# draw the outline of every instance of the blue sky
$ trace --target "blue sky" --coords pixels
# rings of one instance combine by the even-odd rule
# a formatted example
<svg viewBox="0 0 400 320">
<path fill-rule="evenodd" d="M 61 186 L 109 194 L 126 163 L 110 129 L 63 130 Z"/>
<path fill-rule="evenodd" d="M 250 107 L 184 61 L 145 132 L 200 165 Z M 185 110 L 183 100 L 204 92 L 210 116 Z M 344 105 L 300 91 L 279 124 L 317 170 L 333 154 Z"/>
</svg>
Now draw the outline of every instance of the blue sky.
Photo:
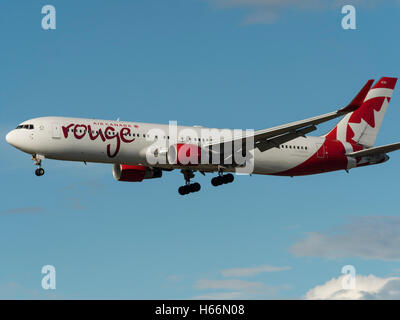
<svg viewBox="0 0 400 320">
<path fill-rule="evenodd" d="M 179 172 L 166 173 L 163 179 L 134 184 L 113 181 L 110 165 L 45 161 L 46 175 L 37 179 L 30 157 L 7 145 L 4 138 L 7 132 L 26 119 L 50 115 L 167 123 L 172 119 L 183 125 L 260 129 L 332 111 L 350 101 L 367 79 L 399 75 L 399 43 L 397 39 L 399 2 L 393 1 L 356 1 L 357 30 L 342 30 L 341 1 L 305 1 L 301 7 L 288 0 L 274 4 L 269 0 L 259 2 L 220 0 L 122 1 L 4 1 L 0 4 L 1 70 L 0 103 L 1 198 L 0 209 L 0 298 L 48 298 L 189 299 L 197 297 L 276 299 L 305 298 L 310 290 L 340 276 L 343 265 L 354 265 L 359 275 L 396 280 L 400 266 L 399 241 L 398 178 L 400 154 L 393 153 L 389 162 L 381 165 L 321 175 L 294 178 L 261 176 L 239 176 L 233 184 L 218 188 L 210 186 L 211 175 L 195 177 L 202 185 L 202 191 L 182 198 L 176 191 L 184 179 Z M 399 142 L 400 97 L 398 87 L 394 94 L 376 144 Z M 57 30 L 45 31 L 41 28 L 41 7 L 50 3 L 57 9 Z M 41 288 L 41 267 L 54 264 L 57 274 L 57 289 L 50 292 Z M 335 125 L 334 121 L 320 127 L 321 135 Z"/>
</svg>

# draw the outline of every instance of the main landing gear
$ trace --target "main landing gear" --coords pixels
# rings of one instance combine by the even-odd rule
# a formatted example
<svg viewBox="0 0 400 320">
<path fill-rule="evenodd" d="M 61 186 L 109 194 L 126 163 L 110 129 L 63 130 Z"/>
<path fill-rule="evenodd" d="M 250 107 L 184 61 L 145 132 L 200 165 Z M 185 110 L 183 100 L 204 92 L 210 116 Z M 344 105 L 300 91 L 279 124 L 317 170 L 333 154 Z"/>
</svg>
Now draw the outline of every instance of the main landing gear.
<svg viewBox="0 0 400 320">
<path fill-rule="evenodd" d="M 192 170 L 181 170 L 182 174 L 184 175 L 185 181 L 185 185 L 180 187 L 179 187 L 178 191 L 180 195 L 187 195 L 187 194 L 200 191 L 201 187 L 199 183 L 191 183 L 191 179 L 194 178 L 194 174 Z M 211 184 L 216 187 L 221 185 L 224 184 L 232 183 L 234 180 L 234 175 L 230 173 L 224 175 L 222 171 L 218 171 L 218 176 L 211 179 Z"/>
<path fill-rule="evenodd" d="M 180 187 L 179 187 L 178 191 L 180 195 L 187 195 L 187 194 L 200 191 L 201 187 L 199 183 L 193 183 L 193 185 L 190 181 L 193 177 L 194 179 L 194 175 L 192 170 L 182 170 L 181 172 L 183 173 L 185 180 L 185 185 Z"/>
<path fill-rule="evenodd" d="M 223 175 L 220 171 L 218 176 L 211 179 L 211 184 L 216 187 L 217 186 L 221 186 L 219 185 L 231 183 L 234 181 L 234 177 L 231 173 Z"/>
<path fill-rule="evenodd" d="M 42 157 L 38 155 L 33 155 L 32 158 L 33 162 L 34 160 L 34 165 L 38 166 L 38 167 L 35 171 L 35 175 L 38 176 L 43 176 L 45 174 L 45 170 L 41 167 L 41 164 L 43 157 Z"/>
</svg>

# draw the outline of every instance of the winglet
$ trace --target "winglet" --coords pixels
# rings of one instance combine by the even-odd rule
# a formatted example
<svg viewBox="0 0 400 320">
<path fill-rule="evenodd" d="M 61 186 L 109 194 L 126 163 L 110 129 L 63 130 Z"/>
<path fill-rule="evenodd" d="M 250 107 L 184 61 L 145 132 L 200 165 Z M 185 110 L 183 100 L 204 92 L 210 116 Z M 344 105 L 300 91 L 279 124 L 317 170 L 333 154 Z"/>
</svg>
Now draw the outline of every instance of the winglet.
<svg viewBox="0 0 400 320">
<path fill-rule="evenodd" d="M 374 79 L 372 79 L 367 81 L 367 82 L 354 99 L 345 107 L 337 111 L 341 113 L 346 113 L 354 111 L 359 108 L 362 104 L 370 89 L 374 81 Z"/>
</svg>

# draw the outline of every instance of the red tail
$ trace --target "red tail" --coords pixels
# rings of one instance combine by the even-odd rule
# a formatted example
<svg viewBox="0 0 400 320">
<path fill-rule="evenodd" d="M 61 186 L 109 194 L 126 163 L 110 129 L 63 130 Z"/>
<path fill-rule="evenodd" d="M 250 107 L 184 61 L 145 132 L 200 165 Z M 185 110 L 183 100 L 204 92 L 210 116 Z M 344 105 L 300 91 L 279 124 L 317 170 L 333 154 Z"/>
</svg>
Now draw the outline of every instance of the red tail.
<svg viewBox="0 0 400 320">
<path fill-rule="evenodd" d="M 329 132 L 326 137 L 328 139 L 338 140 L 344 143 L 349 143 L 353 145 L 360 145 L 366 147 L 372 147 L 374 144 L 389 102 L 398 78 L 383 77 L 376 83 L 372 89 L 369 89 L 372 84 L 373 80 L 369 80 L 364 87 L 356 97 L 349 105 L 357 105 L 362 102 L 361 106 L 345 116 L 337 125 L 334 129 Z"/>
</svg>

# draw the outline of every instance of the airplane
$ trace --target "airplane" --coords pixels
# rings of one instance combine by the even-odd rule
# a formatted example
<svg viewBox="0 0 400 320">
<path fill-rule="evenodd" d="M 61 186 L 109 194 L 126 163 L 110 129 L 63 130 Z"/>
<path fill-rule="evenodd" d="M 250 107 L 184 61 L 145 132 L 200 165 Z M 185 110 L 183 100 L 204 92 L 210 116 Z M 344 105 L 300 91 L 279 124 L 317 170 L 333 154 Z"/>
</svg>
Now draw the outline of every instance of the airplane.
<svg viewBox="0 0 400 320">
<path fill-rule="evenodd" d="M 45 159 L 113 164 L 113 176 L 117 181 L 135 182 L 162 177 L 163 172 L 178 169 L 184 176 L 185 184 L 178 189 L 179 194 L 184 195 L 199 191 L 201 187 L 199 183 L 191 183 L 195 173 L 218 173 L 210 180 L 213 187 L 233 182 L 235 172 L 239 174 L 243 170 L 248 174 L 274 175 L 279 176 L 297 176 L 317 174 L 340 170 L 348 171 L 353 168 L 383 163 L 389 159 L 387 153 L 400 149 L 400 142 L 377 147 L 373 146 L 398 78 L 383 77 L 372 86 L 375 80 L 369 80 L 351 102 L 343 108 L 322 115 L 266 129 L 254 131 L 250 130 L 243 131 L 183 126 L 159 124 L 106 120 L 60 117 L 42 117 L 24 121 L 6 135 L 6 141 L 16 148 L 31 155 L 36 167 L 35 174 L 40 177 L 45 173 L 41 163 Z M 309 133 L 317 129 L 317 125 L 344 116 L 333 129 L 323 136 L 310 136 Z"/>
</svg>

